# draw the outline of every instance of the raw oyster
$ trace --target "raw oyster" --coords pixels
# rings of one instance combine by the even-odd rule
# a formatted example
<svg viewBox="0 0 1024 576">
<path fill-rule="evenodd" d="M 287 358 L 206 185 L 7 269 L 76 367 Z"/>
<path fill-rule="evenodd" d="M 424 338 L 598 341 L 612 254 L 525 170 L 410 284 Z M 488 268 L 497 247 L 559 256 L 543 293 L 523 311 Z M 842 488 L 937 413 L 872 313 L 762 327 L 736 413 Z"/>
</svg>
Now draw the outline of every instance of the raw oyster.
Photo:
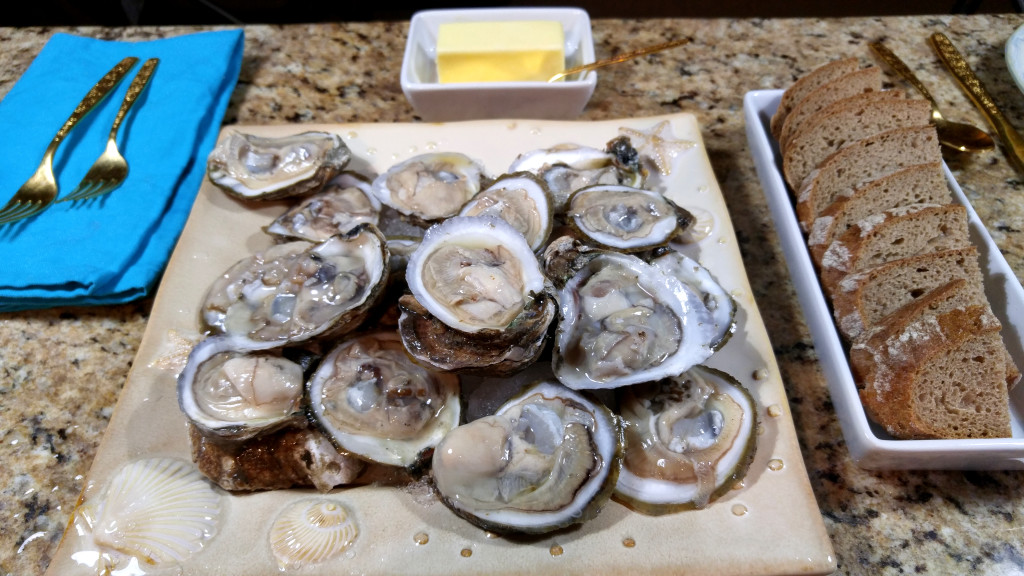
<svg viewBox="0 0 1024 576">
<path fill-rule="evenodd" d="M 556 212 L 563 212 L 573 191 L 592 185 L 601 184 L 617 184 L 641 187 L 646 179 L 646 173 L 640 162 L 639 154 L 631 144 L 628 137 L 619 137 L 607 143 L 605 150 L 569 143 L 560 144 L 550 148 L 534 150 L 520 155 L 509 167 L 508 172 L 528 171 L 539 176 L 546 182 L 552 195 Z"/>
<path fill-rule="evenodd" d="M 313 242 L 321 242 L 334 235 L 346 233 L 361 223 L 378 224 L 381 205 L 370 191 L 370 182 L 359 174 L 345 172 L 330 180 L 319 192 L 304 199 L 277 218 L 265 228 L 266 232 L 286 240 L 305 240 Z"/>
<path fill-rule="evenodd" d="M 269 138 L 230 130 L 221 140 L 208 157 L 207 165 L 208 176 L 213 183 L 236 197 L 251 200 L 265 200 L 305 194 L 317 190 L 342 170 L 351 158 L 351 153 L 338 134 L 323 132 L 308 132 L 283 137 Z"/>
<path fill-rule="evenodd" d="M 397 334 L 389 331 L 363 335 L 343 342 L 325 356 L 309 383 L 310 410 L 317 423 L 341 449 L 378 463 L 410 468 L 424 458 L 448 431 L 458 425 L 461 412 L 458 376 L 433 372 L 414 363 L 407 355 Z"/>
<path fill-rule="evenodd" d="M 550 323 L 554 320 L 555 309 L 548 285 L 536 257 L 521 234 L 505 221 L 492 217 L 456 217 L 430 228 L 407 266 L 406 276 L 411 294 L 400 298 L 399 330 L 407 350 L 416 358 L 440 369 L 496 375 L 513 373 L 535 361 L 543 350 Z"/>
<path fill-rule="evenodd" d="M 544 184 L 535 175 L 525 172 L 501 176 L 490 186 L 480 192 L 464 205 L 460 212 L 460 216 L 495 216 L 509 223 L 525 237 L 531 249 L 537 251 L 544 245 L 552 229 L 553 221 L 551 197 Z"/>
<path fill-rule="evenodd" d="M 594 516 L 606 501 L 617 476 L 622 445 L 621 431 L 614 416 L 607 408 L 554 382 L 539 382 L 506 403 L 494 414 L 458 427 L 448 434 L 434 452 L 432 465 L 434 483 L 442 499 L 455 513 L 488 530 L 505 533 L 512 532 L 540 534 L 584 521 Z"/>
<path fill-rule="evenodd" d="M 260 342 L 292 343 L 340 334 L 358 325 L 386 286 L 390 258 L 384 238 L 374 226 L 363 223 L 345 235 L 334 236 L 318 244 L 299 241 L 276 245 L 236 263 L 210 287 L 201 308 L 203 322 L 213 332 L 239 335 Z"/>
<path fill-rule="evenodd" d="M 660 193 L 624 185 L 594 185 L 576 191 L 571 195 L 567 211 L 567 219 L 579 233 L 596 245 L 626 252 L 636 252 L 665 245 L 677 235 L 691 226 L 694 220 L 692 214 L 672 202 Z"/>
<path fill-rule="evenodd" d="M 677 375 L 708 358 L 713 352 L 711 345 L 717 335 L 710 313 L 693 290 L 676 278 L 634 256 L 615 252 L 604 252 L 592 257 L 564 286 L 557 295 L 561 312 L 556 337 L 552 364 L 555 375 L 564 384 L 574 389 L 613 388 Z"/>
<path fill-rule="evenodd" d="M 650 514 L 659 514 L 689 508 L 701 508 L 726 492 L 745 475 L 754 454 L 757 436 L 755 402 L 748 392 L 728 374 L 703 366 L 696 366 L 680 376 L 625 388 L 620 391 L 620 415 L 623 419 L 627 446 L 615 496 L 639 511 Z"/>
<path fill-rule="evenodd" d="M 665 248 L 655 254 L 650 263 L 686 284 L 699 294 L 702 302 L 712 315 L 716 336 L 709 344 L 717 352 L 731 337 L 735 330 L 735 318 L 737 307 L 735 300 L 712 276 L 710 271 L 691 258 L 671 248 Z"/>
<path fill-rule="evenodd" d="M 265 351 L 273 344 L 248 342 L 239 336 L 210 337 L 196 345 L 190 354 L 186 365 L 178 377 L 178 399 L 181 410 L 203 434 L 234 441 L 241 441 L 288 426 L 304 418 L 303 399 L 305 380 L 302 367 L 281 355 L 279 351 Z"/>
<path fill-rule="evenodd" d="M 395 165 L 374 179 L 371 190 L 381 203 L 394 209 L 404 216 L 418 223 L 431 223 L 456 215 L 465 203 L 481 190 L 484 179 L 484 168 L 480 163 L 461 153 L 449 152 L 436 152 L 415 156 Z"/>
</svg>

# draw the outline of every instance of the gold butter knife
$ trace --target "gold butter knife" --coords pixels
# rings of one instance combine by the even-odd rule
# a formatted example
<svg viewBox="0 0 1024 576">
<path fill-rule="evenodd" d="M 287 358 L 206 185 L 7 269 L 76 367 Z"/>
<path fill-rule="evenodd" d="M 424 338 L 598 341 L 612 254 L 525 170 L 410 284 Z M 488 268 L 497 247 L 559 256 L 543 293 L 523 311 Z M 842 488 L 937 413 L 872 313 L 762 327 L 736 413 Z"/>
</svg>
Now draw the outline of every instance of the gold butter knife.
<svg viewBox="0 0 1024 576">
<path fill-rule="evenodd" d="M 936 32 L 931 35 L 930 40 L 947 70 L 953 75 L 975 105 L 996 131 L 1003 145 L 1003 151 L 1010 162 L 1019 172 L 1024 173 L 1024 140 L 1002 113 L 991 96 L 971 69 L 961 54 L 944 33 Z"/>
</svg>

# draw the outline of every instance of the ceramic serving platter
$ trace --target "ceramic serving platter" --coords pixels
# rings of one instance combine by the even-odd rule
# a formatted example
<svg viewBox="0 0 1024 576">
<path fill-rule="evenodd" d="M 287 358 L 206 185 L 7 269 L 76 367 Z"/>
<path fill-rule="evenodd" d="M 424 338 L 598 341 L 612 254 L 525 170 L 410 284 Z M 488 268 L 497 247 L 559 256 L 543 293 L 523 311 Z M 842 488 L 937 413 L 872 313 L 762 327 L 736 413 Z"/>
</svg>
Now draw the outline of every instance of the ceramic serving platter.
<svg viewBox="0 0 1024 576">
<path fill-rule="evenodd" d="M 790 272 L 828 382 L 831 397 L 851 456 L 860 466 L 870 469 L 1022 469 L 1024 463 L 1024 386 L 1017 386 L 1010 394 L 1012 438 L 967 440 L 896 440 L 868 419 L 861 404 L 846 354 L 821 287 L 794 210 L 794 205 L 781 173 L 779 149 L 770 135 L 769 122 L 781 99 L 782 90 L 760 90 L 747 93 L 743 102 L 747 133 L 756 168 L 773 216 Z M 947 167 L 946 176 L 955 201 L 967 207 L 971 241 L 977 246 L 988 298 L 1003 327 L 1002 336 L 1018 367 L 1024 365 L 1024 290 Z"/>
<path fill-rule="evenodd" d="M 785 392 L 766 331 L 751 294 L 728 213 L 702 142 L 699 127 L 691 114 L 597 122 L 570 122 L 507 120 L 443 124 L 364 124 L 317 126 L 238 126 L 227 128 L 271 137 L 315 129 L 338 132 L 355 154 L 351 168 L 371 175 L 416 154 L 437 150 L 463 151 L 483 162 L 492 176 L 503 173 L 519 153 L 568 141 L 601 148 L 625 127 L 659 138 L 633 137 L 633 142 L 646 157 L 655 158 L 658 144 L 670 171 L 667 175 L 651 164 L 651 185 L 697 215 L 701 239 L 683 246 L 683 252 L 703 263 L 739 303 L 736 334 L 707 364 L 733 374 L 757 399 L 759 424 L 757 455 L 743 483 L 703 510 L 647 517 L 611 500 L 596 518 L 579 527 L 531 539 L 496 537 L 458 518 L 436 499 L 425 481 L 401 487 L 370 485 L 333 489 L 327 496 L 350 511 L 359 533 L 344 553 L 300 569 L 301 574 L 570 574 L 658 574 L 675 573 L 754 574 L 829 573 L 836 567 L 833 553 L 804 467 Z M 198 339 L 197 307 L 208 286 L 234 262 L 272 243 L 261 229 L 286 208 L 284 203 L 256 205 L 239 203 L 205 182 L 161 284 L 137 358 L 88 477 L 82 500 L 48 573 L 55 575 L 93 574 L 107 550 L 98 545 L 85 517 L 105 504 L 108 485 L 128 467 L 156 458 L 176 460 L 191 465 L 185 418 L 178 408 L 174 383 L 189 342 Z M 269 546 L 270 526 L 288 504 L 318 495 L 315 491 L 295 489 L 233 495 L 216 489 L 221 500 L 200 549 L 173 561 L 120 560 L 123 573 L 249 575 L 282 573 Z M 696 144 L 682 152 L 682 140 Z"/>
</svg>

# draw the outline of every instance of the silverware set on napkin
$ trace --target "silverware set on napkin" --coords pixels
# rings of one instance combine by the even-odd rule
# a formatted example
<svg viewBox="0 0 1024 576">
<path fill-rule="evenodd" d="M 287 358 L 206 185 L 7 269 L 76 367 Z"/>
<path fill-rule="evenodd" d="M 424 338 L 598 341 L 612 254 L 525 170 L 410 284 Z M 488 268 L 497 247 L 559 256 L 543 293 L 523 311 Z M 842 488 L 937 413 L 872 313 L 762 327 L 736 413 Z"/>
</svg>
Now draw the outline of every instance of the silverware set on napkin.
<svg viewBox="0 0 1024 576">
<path fill-rule="evenodd" d="M 0 225 L 11 223 L 39 214 L 57 200 L 59 192 L 57 181 L 53 170 L 53 159 L 58 147 L 72 129 L 112 91 L 136 64 L 138 57 L 127 57 L 117 64 L 92 87 L 48 145 L 39 166 L 35 172 L 0 210 Z M 105 150 L 96 161 L 73 192 L 58 202 L 90 199 L 114 190 L 124 182 L 128 173 L 128 164 L 117 148 L 116 137 L 124 117 L 147 85 L 158 62 L 155 57 L 146 61 L 132 82 L 112 125 Z"/>
</svg>

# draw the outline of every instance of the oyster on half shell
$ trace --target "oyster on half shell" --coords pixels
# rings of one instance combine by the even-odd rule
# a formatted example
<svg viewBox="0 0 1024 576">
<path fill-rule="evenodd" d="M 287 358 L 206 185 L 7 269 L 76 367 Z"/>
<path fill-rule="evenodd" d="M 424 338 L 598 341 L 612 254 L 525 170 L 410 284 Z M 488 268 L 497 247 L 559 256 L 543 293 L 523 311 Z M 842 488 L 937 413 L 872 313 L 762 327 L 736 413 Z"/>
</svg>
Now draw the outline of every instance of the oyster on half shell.
<svg viewBox="0 0 1024 576">
<path fill-rule="evenodd" d="M 754 454 L 757 437 L 757 414 L 754 399 L 734 378 L 723 372 L 703 366 L 696 366 L 680 376 L 620 389 L 619 403 L 627 444 L 615 496 L 639 511 L 650 514 L 659 514 L 690 508 L 702 508 L 725 492 L 745 475 Z"/>
<path fill-rule="evenodd" d="M 525 237 L 531 249 L 536 251 L 542 248 L 551 232 L 553 225 L 552 202 L 551 197 L 544 183 L 532 174 L 524 172 L 504 175 L 480 192 L 464 205 L 460 212 L 460 216 L 495 216 L 509 223 Z"/>
<path fill-rule="evenodd" d="M 262 137 L 233 130 L 225 135 L 211 152 L 207 161 L 208 177 L 213 183 L 234 196 L 249 200 L 267 200 L 310 193 L 318 189 L 342 170 L 351 158 L 351 153 L 338 134 L 323 132 L 309 132 L 281 137 Z"/>
<path fill-rule="evenodd" d="M 343 172 L 326 183 L 320 191 L 307 197 L 278 217 L 265 229 L 266 232 L 284 240 L 304 240 L 314 242 L 321 242 L 334 235 L 346 233 L 359 224 L 367 223 L 378 225 L 381 207 L 378 200 L 370 192 L 370 182 L 360 175 L 349 172 Z"/>
<path fill-rule="evenodd" d="M 607 500 L 618 473 L 622 444 L 621 430 L 613 414 L 605 407 L 555 382 L 538 382 L 504 404 L 493 414 L 457 427 L 446 436 L 434 452 L 432 467 L 434 484 L 443 500 L 455 513 L 488 530 L 505 533 L 544 533 L 593 518 Z"/>
<path fill-rule="evenodd" d="M 575 191 L 570 198 L 566 218 L 577 231 L 594 244 L 624 252 L 636 252 L 668 244 L 674 237 L 689 228 L 694 221 L 694 216 L 658 192 L 621 185 L 594 185 Z"/>
<path fill-rule="evenodd" d="M 393 166 L 373 180 L 371 190 L 381 203 L 392 208 L 411 221 L 420 224 L 436 222 L 457 214 L 464 204 L 480 191 L 484 180 L 484 167 L 477 161 L 464 154 L 453 152 L 433 152 L 415 156 Z"/>
</svg>

